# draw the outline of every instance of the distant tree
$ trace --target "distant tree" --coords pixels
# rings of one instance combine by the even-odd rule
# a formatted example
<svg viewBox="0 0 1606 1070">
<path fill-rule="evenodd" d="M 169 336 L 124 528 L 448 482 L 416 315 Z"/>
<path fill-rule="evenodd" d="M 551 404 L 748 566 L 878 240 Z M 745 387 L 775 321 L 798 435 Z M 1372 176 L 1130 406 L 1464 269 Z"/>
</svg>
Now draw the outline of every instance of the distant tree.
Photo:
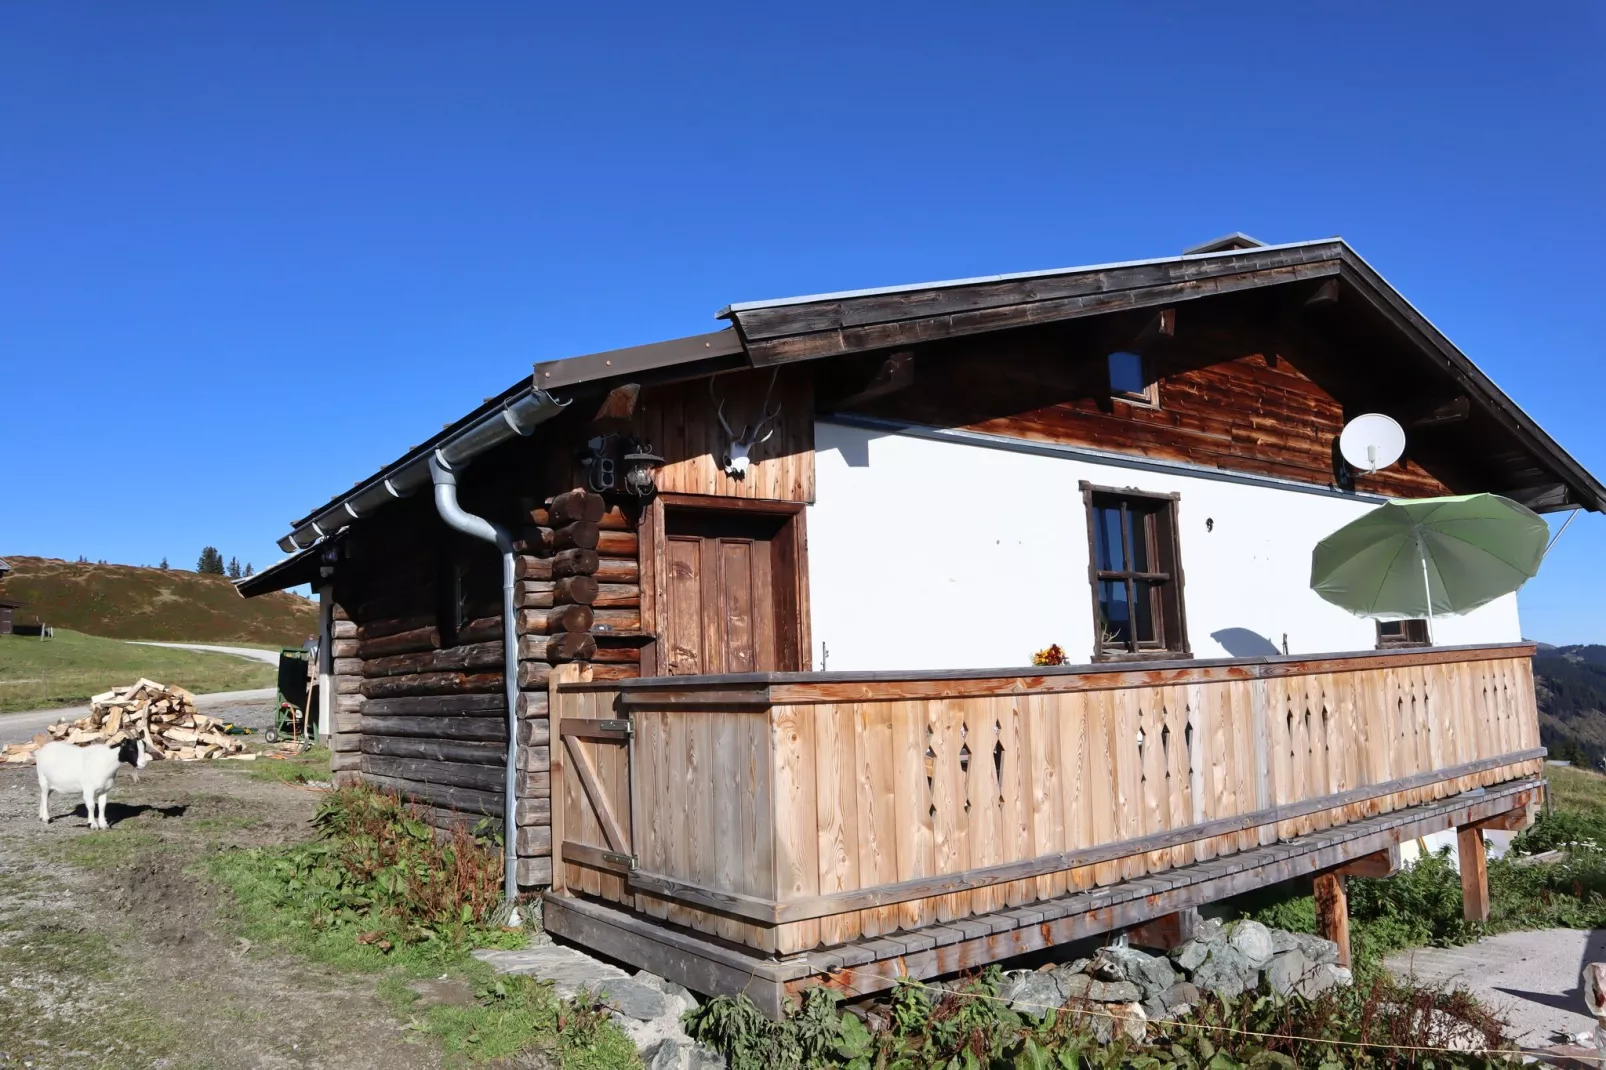
<svg viewBox="0 0 1606 1070">
<path fill-rule="evenodd" d="M 168 559 L 164 556 L 161 560 L 159 567 L 163 570 L 168 570 L 169 566 Z"/>
<path fill-rule="evenodd" d="M 244 576 L 248 577 L 254 575 L 254 566 L 248 561 L 244 569 Z"/>
<path fill-rule="evenodd" d="M 228 564 L 226 573 L 229 578 L 234 579 L 238 579 L 242 577 L 242 570 L 237 557 L 231 557 Z"/>
<path fill-rule="evenodd" d="M 89 564 L 88 560 L 86 556 L 81 554 L 77 559 L 77 563 L 82 564 Z"/>
<path fill-rule="evenodd" d="M 215 547 L 207 546 L 201 552 L 196 569 L 197 573 L 220 575 L 225 575 L 225 566 L 220 553 Z"/>
</svg>

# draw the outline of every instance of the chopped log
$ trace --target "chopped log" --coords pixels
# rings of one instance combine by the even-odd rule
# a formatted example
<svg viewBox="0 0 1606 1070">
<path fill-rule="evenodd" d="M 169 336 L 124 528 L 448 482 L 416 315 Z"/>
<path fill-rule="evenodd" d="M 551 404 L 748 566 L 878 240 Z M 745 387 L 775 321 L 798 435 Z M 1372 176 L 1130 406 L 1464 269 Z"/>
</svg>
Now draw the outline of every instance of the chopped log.
<svg viewBox="0 0 1606 1070">
<path fill-rule="evenodd" d="M 550 755 L 549 746 L 545 744 L 520 747 L 519 756 L 519 769 L 527 773 L 548 770 L 550 766 Z"/>
<path fill-rule="evenodd" d="M 438 716 L 405 716 L 363 717 L 363 731 L 369 736 L 422 737 L 496 743 L 504 747 L 507 736 L 507 722 L 505 717 L 488 715 L 459 715 Z"/>
<path fill-rule="evenodd" d="M 592 546 L 601 555 L 624 556 L 634 558 L 638 556 L 639 540 L 636 532 L 620 531 L 599 532 L 598 540 Z"/>
<path fill-rule="evenodd" d="M 550 742 L 549 720 L 543 718 L 520 721 L 519 742 L 521 747 L 530 746 L 548 746 Z"/>
<path fill-rule="evenodd" d="M 427 627 L 400 632 L 370 640 L 359 640 L 357 655 L 364 659 L 375 659 L 388 656 L 426 651 L 439 648 L 442 642 L 439 627 Z"/>
<path fill-rule="evenodd" d="M 385 677 L 361 680 L 359 685 L 362 694 L 372 699 L 382 699 L 411 696 L 499 692 L 503 686 L 503 673 L 468 674 L 459 672 L 436 672 L 414 675 Z"/>
<path fill-rule="evenodd" d="M 340 772 L 358 770 L 361 764 L 361 751 L 351 750 L 353 751 L 331 751 L 331 772 Z"/>
<path fill-rule="evenodd" d="M 595 550 L 576 548 L 562 551 L 549 558 L 526 555 L 515 557 L 515 575 L 517 579 L 550 580 L 567 576 L 593 575 L 598 569 L 600 560 Z"/>
<path fill-rule="evenodd" d="M 332 639 L 330 643 L 330 654 L 332 658 L 360 656 L 360 640 L 352 637 L 348 638 Z"/>
<path fill-rule="evenodd" d="M 520 857 L 517 864 L 516 879 L 520 887 L 531 888 L 551 885 L 553 868 L 551 857 L 527 858 Z"/>
<path fill-rule="evenodd" d="M 585 632 L 591 629 L 594 619 L 594 612 L 590 606 L 573 604 L 547 609 L 523 609 L 519 611 L 518 629 L 521 634 L 550 634 L 558 632 Z"/>
<path fill-rule="evenodd" d="M 358 626 L 352 621 L 345 619 L 336 619 L 331 621 L 331 639 L 348 639 L 357 638 Z"/>
<path fill-rule="evenodd" d="M 518 685 L 522 688 L 534 688 L 544 686 L 551 675 L 551 667 L 549 663 L 533 661 L 520 661 L 518 672 Z"/>
<path fill-rule="evenodd" d="M 421 759 L 429 761 L 494 766 L 504 775 L 507 756 L 505 743 L 496 742 L 403 736 L 381 736 L 364 734 L 360 749 L 365 754 L 394 758 Z"/>
<path fill-rule="evenodd" d="M 599 646 L 587 657 L 591 662 L 608 663 L 639 664 L 641 660 L 641 648 L 637 646 Z"/>
<path fill-rule="evenodd" d="M 362 675 L 363 660 L 356 658 L 337 658 L 332 660 L 332 670 L 335 675 Z"/>
<path fill-rule="evenodd" d="M 583 660 L 590 657 L 597 649 L 595 639 L 588 633 L 562 632 L 550 636 L 526 635 L 520 638 L 519 653 L 521 659 L 532 659 L 553 662 Z"/>
<path fill-rule="evenodd" d="M 629 515 L 617 505 L 611 505 L 606 507 L 602 515 L 594 521 L 600 530 L 612 530 L 621 531 L 634 530 L 636 525 Z M 551 528 L 559 525 L 552 524 L 548 510 L 544 507 L 538 507 L 531 510 L 529 514 L 530 520 L 534 525 Z"/>
<path fill-rule="evenodd" d="M 519 693 L 517 705 L 518 714 L 521 719 L 544 719 L 548 717 L 549 711 L 549 695 L 545 689 L 534 691 L 524 691 Z"/>
<path fill-rule="evenodd" d="M 599 544 L 599 529 L 594 522 L 578 521 L 559 528 L 544 527 L 524 529 L 515 540 L 514 549 L 518 552 L 549 556 L 568 549 L 577 548 L 596 550 Z"/>
<path fill-rule="evenodd" d="M 544 526 L 558 528 L 578 521 L 594 524 L 600 521 L 607 509 L 606 503 L 601 496 L 583 489 L 574 489 L 553 497 L 547 504 L 547 521 Z"/>
<path fill-rule="evenodd" d="M 594 612 L 594 619 L 591 630 L 596 635 L 639 635 L 641 627 L 640 613 L 638 609 L 599 609 Z"/>
<path fill-rule="evenodd" d="M 533 580 L 520 581 L 517 590 L 518 605 L 522 608 L 546 608 L 569 604 L 591 605 L 597 596 L 599 584 L 592 576 L 568 576 L 560 579 L 547 581 Z"/>
</svg>

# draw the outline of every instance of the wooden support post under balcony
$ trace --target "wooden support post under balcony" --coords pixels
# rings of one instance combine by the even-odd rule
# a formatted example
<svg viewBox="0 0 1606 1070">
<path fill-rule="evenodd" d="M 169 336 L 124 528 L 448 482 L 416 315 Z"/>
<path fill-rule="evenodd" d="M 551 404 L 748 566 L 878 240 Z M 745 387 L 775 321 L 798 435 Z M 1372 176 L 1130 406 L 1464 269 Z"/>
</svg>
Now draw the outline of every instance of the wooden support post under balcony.
<svg viewBox="0 0 1606 1070">
<path fill-rule="evenodd" d="M 1489 919 L 1489 904 L 1485 846 L 1481 828 L 1467 827 L 1458 831 L 1458 854 L 1464 904 L 1464 916 L 1466 920 L 1481 922 Z"/>
<path fill-rule="evenodd" d="M 1339 964 L 1347 968 L 1351 966 L 1351 961 L 1347 899 L 1347 879 L 1340 872 L 1330 871 L 1315 876 L 1314 895 L 1320 936 L 1337 944 Z"/>
<path fill-rule="evenodd" d="M 1197 907 L 1184 910 L 1162 916 L 1129 930 L 1127 934 L 1130 943 L 1140 947 L 1169 951 L 1192 939 L 1197 933 L 1200 922 L 1200 916 Z"/>
</svg>

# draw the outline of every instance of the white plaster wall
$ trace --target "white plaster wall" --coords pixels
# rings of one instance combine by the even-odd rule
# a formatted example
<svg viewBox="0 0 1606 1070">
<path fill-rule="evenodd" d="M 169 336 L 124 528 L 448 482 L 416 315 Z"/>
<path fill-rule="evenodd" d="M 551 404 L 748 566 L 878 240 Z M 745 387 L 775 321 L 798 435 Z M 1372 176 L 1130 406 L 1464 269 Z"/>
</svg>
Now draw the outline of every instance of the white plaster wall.
<svg viewBox="0 0 1606 1070">
<path fill-rule="evenodd" d="M 1033 652 L 1057 641 L 1077 663 L 1090 661 L 1093 645 L 1086 514 L 1078 482 L 1178 494 L 1185 605 L 1193 654 L 1201 658 L 1279 653 L 1285 634 L 1290 654 L 1372 649 L 1375 626 L 1321 600 L 1308 587 L 1311 548 L 1319 539 L 1373 507 L 1367 503 L 1267 486 L 1244 485 L 1183 474 L 1160 473 L 821 422 L 816 425 L 817 504 L 809 508 L 808 522 L 814 668 L 821 668 L 822 642 L 829 651 L 829 670 L 880 670 L 1003 667 L 1027 665 Z M 1520 633 L 1514 594 L 1462 617 L 1436 620 L 1435 640 L 1442 644 L 1518 641 Z"/>
</svg>

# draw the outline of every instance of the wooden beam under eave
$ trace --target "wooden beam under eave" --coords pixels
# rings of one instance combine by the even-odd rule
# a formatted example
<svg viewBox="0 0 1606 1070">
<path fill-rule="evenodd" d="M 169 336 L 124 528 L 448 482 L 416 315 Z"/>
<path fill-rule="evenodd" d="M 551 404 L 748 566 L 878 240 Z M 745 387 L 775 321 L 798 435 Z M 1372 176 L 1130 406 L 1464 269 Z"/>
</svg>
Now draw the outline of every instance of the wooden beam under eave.
<svg viewBox="0 0 1606 1070">
<path fill-rule="evenodd" d="M 1470 419 L 1471 407 L 1470 397 L 1460 395 L 1441 403 L 1432 406 L 1407 424 L 1413 430 L 1429 429 L 1462 422 Z"/>
<path fill-rule="evenodd" d="M 1498 493 L 1532 510 L 1539 511 L 1560 509 L 1572 503 L 1569 487 L 1561 482 L 1527 487 L 1506 489 Z"/>
<path fill-rule="evenodd" d="M 610 391 L 600 406 L 593 419 L 593 426 L 599 429 L 618 430 L 628 427 L 635 414 L 642 386 L 638 383 L 626 383 L 615 387 Z"/>
<path fill-rule="evenodd" d="M 1338 278 L 1330 278 L 1323 281 L 1311 290 L 1301 305 L 1308 310 L 1331 308 L 1338 304 L 1340 295 L 1340 286 Z"/>
<path fill-rule="evenodd" d="M 843 395 L 828 399 L 821 407 L 829 410 L 842 410 L 893 394 L 910 386 L 914 382 L 915 354 L 910 349 L 891 354 L 881 361 L 867 382 Z"/>
</svg>

